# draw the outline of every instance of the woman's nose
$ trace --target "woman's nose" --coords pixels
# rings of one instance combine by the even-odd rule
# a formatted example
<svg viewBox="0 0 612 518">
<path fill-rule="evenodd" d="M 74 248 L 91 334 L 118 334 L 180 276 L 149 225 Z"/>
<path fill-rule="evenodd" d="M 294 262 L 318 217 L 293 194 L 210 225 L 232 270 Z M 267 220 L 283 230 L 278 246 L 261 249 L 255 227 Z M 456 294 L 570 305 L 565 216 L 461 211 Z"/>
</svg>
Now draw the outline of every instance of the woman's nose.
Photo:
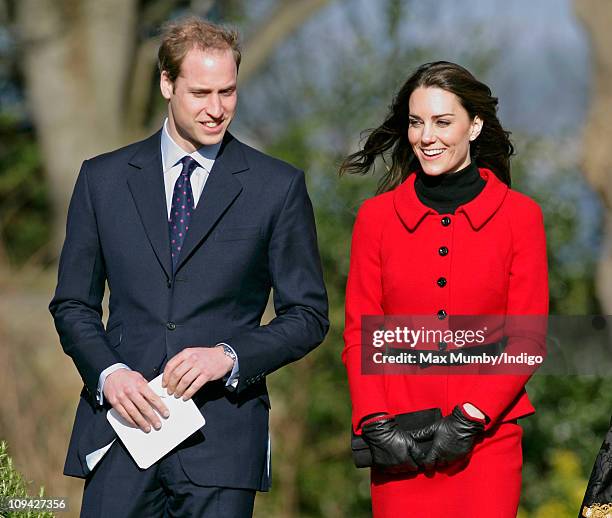
<svg viewBox="0 0 612 518">
<path fill-rule="evenodd" d="M 435 142 L 436 138 L 433 126 L 426 126 L 428 125 L 424 126 L 423 131 L 421 137 L 421 141 L 424 143 L 430 143 Z"/>
</svg>

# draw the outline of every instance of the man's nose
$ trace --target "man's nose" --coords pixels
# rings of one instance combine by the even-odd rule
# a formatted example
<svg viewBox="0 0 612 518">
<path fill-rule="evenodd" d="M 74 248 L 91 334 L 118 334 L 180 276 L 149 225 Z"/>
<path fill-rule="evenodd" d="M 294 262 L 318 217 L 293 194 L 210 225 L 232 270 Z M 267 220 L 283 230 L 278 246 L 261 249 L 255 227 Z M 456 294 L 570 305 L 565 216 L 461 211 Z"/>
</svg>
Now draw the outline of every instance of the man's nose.
<svg viewBox="0 0 612 518">
<path fill-rule="evenodd" d="M 218 95 L 212 95 L 209 97 L 209 101 L 206 108 L 207 114 L 216 119 L 221 117 L 223 112 L 221 103 L 220 99 Z"/>
</svg>

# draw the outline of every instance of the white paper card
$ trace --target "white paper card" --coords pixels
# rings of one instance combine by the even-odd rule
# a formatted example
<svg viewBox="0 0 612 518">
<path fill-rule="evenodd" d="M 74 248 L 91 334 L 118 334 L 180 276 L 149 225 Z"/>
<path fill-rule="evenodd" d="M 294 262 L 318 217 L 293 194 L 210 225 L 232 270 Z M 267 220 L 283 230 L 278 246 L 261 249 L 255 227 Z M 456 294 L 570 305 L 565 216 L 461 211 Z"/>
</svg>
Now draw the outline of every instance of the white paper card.
<svg viewBox="0 0 612 518">
<path fill-rule="evenodd" d="M 151 432 L 147 433 L 129 424 L 112 408 L 107 414 L 107 419 L 139 467 L 145 470 L 199 429 L 205 424 L 205 420 L 195 403 L 190 399 L 186 401 L 167 394 L 167 390 L 161 387 L 162 374 L 148 383 L 156 394 L 160 396 L 170 412 L 169 418 L 165 419 L 161 417 L 161 427 L 159 431 L 151 427 Z"/>
</svg>

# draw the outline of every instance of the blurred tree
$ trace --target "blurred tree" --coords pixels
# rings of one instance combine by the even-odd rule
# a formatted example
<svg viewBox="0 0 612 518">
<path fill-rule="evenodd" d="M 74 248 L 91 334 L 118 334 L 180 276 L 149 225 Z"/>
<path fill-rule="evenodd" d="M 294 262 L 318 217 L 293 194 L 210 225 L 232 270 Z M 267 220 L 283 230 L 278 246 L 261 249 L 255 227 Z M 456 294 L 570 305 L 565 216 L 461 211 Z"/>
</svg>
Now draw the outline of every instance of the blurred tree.
<svg viewBox="0 0 612 518">
<path fill-rule="evenodd" d="M 587 179 L 595 191 L 600 195 L 604 208 L 604 234 L 602 250 L 597 270 L 597 290 L 605 314 L 612 315 L 612 154 L 609 147 L 601 142 L 612 133 L 612 95 L 610 87 L 612 83 L 612 55 L 610 51 L 612 44 L 612 34 L 608 28 L 612 19 L 612 4 L 607 0 L 575 0 L 575 9 L 578 16 L 583 22 L 590 36 L 593 67 L 593 86 L 589 116 L 584 134 L 584 144 L 582 156 L 583 168 Z"/>
<path fill-rule="evenodd" d="M 8 11 L 15 23 L 15 31 L 19 39 L 20 63 L 25 77 L 32 118 L 35 123 L 45 170 L 49 181 L 50 198 L 55 218 L 52 233 L 52 247 L 57 252 L 63 240 L 65 215 L 77 170 L 83 159 L 120 146 L 139 138 L 159 125 L 160 102 L 155 87 L 155 50 L 158 44 L 156 30 L 160 23 L 174 15 L 187 12 L 216 19 L 238 18 L 243 10 L 243 3 L 235 1 L 133 0 L 14 0 L 8 3 Z M 273 7 L 273 15 L 263 21 L 245 43 L 245 65 L 240 77 L 242 82 L 248 81 L 275 48 L 316 10 L 325 4 L 327 0 L 297 0 L 290 3 L 278 1 Z"/>
<path fill-rule="evenodd" d="M 20 128 L 18 122 L 9 116 L 2 116 L 0 120 L 0 195 L 0 271 L 7 269 L 10 263 L 23 264 L 30 262 L 42 262 L 41 252 L 45 250 L 49 237 L 50 227 L 48 223 L 49 206 L 39 150 L 33 139 L 29 128 Z"/>
</svg>

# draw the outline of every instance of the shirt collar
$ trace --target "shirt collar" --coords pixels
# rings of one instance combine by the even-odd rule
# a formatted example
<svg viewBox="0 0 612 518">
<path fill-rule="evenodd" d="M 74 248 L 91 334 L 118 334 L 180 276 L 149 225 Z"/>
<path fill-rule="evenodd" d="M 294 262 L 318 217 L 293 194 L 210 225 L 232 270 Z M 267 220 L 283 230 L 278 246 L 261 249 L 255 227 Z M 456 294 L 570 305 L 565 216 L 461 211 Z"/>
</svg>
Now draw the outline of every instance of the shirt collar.
<svg viewBox="0 0 612 518">
<path fill-rule="evenodd" d="M 481 167 L 478 172 L 486 182 L 484 189 L 474 199 L 456 209 L 455 214 L 464 212 L 474 230 L 479 230 L 493 215 L 500 207 L 509 188 L 491 171 Z M 423 204 L 417 196 L 414 187 L 416 174 L 410 174 L 407 179 L 394 191 L 394 206 L 397 214 L 410 231 L 414 231 L 427 214 L 438 214 L 433 209 Z"/>
<path fill-rule="evenodd" d="M 192 153 L 187 153 L 171 138 L 167 128 L 168 121 L 167 117 L 164 121 L 161 137 L 161 152 L 163 169 L 164 173 L 168 171 L 180 161 L 184 156 L 188 155 L 198 162 L 198 164 L 210 172 L 222 143 L 220 142 L 213 145 L 202 146 Z"/>
</svg>

